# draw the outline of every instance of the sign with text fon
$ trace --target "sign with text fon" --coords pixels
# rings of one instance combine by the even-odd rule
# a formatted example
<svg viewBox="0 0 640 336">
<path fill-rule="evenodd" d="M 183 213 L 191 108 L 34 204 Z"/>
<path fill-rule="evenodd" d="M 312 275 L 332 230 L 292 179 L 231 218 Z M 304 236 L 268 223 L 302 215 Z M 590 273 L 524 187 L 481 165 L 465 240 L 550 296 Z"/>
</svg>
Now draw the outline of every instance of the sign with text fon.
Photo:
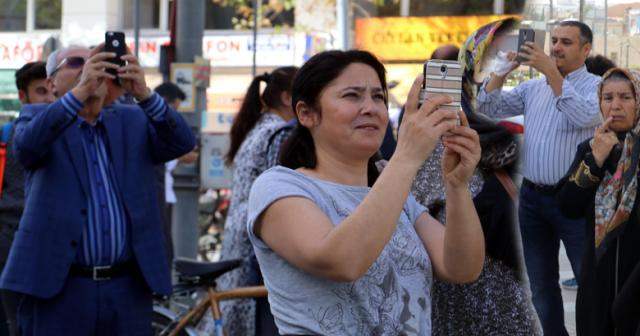
<svg viewBox="0 0 640 336">
<path fill-rule="evenodd" d="M 195 112 L 196 97 L 195 96 L 196 92 L 195 79 L 195 64 L 191 63 L 171 63 L 171 72 L 170 81 L 175 84 L 185 93 L 186 97 L 184 101 L 179 105 L 178 111 L 183 112 Z"/>
<path fill-rule="evenodd" d="M 355 26 L 356 33 L 355 42 L 356 47 L 373 53 L 386 61 L 423 61 L 429 59 L 434 50 L 441 46 L 450 44 L 460 47 L 470 34 L 487 24 L 513 15 L 489 15 L 487 16 L 454 16 L 432 17 L 399 17 L 377 18 L 357 18 Z"/>
</svg>

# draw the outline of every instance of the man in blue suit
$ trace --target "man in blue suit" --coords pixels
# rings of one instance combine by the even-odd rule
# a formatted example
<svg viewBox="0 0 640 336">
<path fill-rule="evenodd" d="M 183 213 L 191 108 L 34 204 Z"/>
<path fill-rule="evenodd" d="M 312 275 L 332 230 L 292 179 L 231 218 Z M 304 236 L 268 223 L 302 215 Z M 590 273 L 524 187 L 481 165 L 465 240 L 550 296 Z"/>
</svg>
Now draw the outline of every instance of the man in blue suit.
<svg viewBox="0 0 640 336">
<path fill-rule="evenodd" d="M 18 311 L 18 325 L 22 335 L 150 335 L 152 316 L 152 292 L 166 295 L 172 292 L 171 279 L 163 242 L 155 184 L 154 165 L 180 157 L 195 148 L 196 140 L 192 130 L 179 114 L 146 86 L 143 70 L 138 61 L 130 52 L 121 58 L 129 64 L 121 68 L 105 60 L 116 54 L 99 51 L 103 44 L 91 50 L 80 47 L 71 47 L 51 55 L 47 67 L 47 87 L 58 99 L 52 104 L 25 105 L 17 119 L 13 146 L 16 159 L 25 169 L 25 210 L 7 264 L 0 280 L 0 288 L 25 294 Z M 112 106 L 102 109 L 105 92 L 104 81 L 115 78 L 106 69 L 115 69 L 122 85 L 137 101 L 139 106 Z"/>
</svg>

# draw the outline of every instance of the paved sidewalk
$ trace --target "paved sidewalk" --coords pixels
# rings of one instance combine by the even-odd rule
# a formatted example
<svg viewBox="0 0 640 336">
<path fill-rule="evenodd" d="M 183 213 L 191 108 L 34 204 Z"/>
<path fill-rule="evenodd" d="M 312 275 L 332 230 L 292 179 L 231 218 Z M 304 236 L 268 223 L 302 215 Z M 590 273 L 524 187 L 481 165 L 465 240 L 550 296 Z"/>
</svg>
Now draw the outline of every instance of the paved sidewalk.
<svg viewBox="0 0 640 336">
<path fill-rule="evenodd" d="M 565 323 L 570 336 L 576 336 L 575 304 L 577 291 L 573 290 L 567 290 L 562 287 L 562 295 L 564 303 Z M 563 245 L 561 245 L 559 257 L 560 275 L 560 281 L 573 278 L 574 275 L 567 256 L 566 251 Z"/>
</svg>

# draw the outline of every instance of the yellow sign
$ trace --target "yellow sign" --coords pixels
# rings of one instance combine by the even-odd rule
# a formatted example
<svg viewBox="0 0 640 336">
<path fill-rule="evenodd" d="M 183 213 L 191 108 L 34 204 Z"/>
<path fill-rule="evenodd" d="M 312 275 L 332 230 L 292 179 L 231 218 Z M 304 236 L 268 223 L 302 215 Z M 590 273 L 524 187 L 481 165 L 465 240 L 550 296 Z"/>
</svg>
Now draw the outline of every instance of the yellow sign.
<svg viewBox="0 0 640 336">
<path fill-rule="evenodd" d="M 450 44 L 461 47 L 469 35 L 484 25 L 495 21 L 514 16 L 508 15 L 489 15 L 487 16 L 457 16 L 435 17 L 399 17 L 377 18 L 357 18 L 355 27 L 356 33 L 355 44 L 357 48 L 369 51 L 386 61 L 423 61 L 429 59 L 434 50 L 441 46 Z"/>
<path fill-rule="evenodd" d="M 223 94 L 215 93 L 207 93 L 207 111 L 225 111 L 238 112 L 242 104 L 245 94 L 241 93 L 234 94 L 232 93 Z"/>
</svg>

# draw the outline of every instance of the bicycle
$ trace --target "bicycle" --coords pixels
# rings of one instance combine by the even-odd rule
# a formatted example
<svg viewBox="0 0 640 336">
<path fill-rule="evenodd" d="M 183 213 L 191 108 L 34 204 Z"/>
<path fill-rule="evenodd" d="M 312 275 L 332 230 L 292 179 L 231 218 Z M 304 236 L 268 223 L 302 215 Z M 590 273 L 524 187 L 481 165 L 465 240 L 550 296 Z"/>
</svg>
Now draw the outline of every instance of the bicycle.
<svg viewBox="0 0 640 336">
<path fill-rule="evenodd" d="M 153 320 L 152 325 L 154 332 L 153 336 L 202 336 L 195 328 L 203 319 L 210 307 L 216 336 L 223 336 L 222 321 L 219 305 L 219 301 L 266 297 L 268 293 L 264 286 L 246 287 L 217 292 L 215 290 L 216 279 L 222 275 L 240 266 L 240 260 L 229 260 L 218 262 L 200 262 L 195 260 L 183 258 L 174 258 L 174 265 L 178 278 L 178 284 L 174 286 L 174 293 L 169 297 L 158 298 L 164 303 L 170 303 L 185 310 L 176 314 L 172 311 L 160 305 L 154 305 Z M 201 293 L 205 294 L 200 301 L 193 306 L 182 304 L 179 299 L 191 296 L 192 298 Z"/>
</svg>

